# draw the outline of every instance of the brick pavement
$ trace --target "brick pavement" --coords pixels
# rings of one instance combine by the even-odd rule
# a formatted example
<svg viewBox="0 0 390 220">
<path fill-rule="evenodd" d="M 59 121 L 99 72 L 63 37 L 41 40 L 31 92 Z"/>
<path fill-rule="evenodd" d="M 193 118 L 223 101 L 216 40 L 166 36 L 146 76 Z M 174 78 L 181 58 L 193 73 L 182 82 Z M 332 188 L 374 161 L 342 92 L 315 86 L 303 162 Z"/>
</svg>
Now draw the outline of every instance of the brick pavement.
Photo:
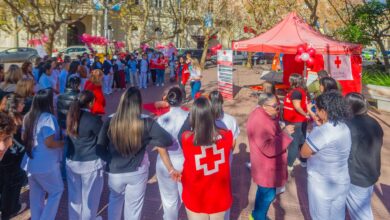
<svg viewBox="0 0 390 220">
<path fill-rule="evenodd" d="M 251 96 L 251 91 L 245 86 L 257 83 L 259 76 L 255 70 L 248 70 L 237 66 L 235 73 L 235 101 L 225 101 L 225 111 L 235 116 L 240 126 L 241 132 L 237 140 L 237 145 L 234 151 L 234 155 L 232 169 L 232 181 L 234 202 L 231 210 L 231 219 L 248 219 L 248 214 L 253 207 L 256 187 L 250 180 L 250 172 L 245 166 L 245 162 L 249 161 L 249 148 L 247 141 L 245 127 L 248 113 L 256 106 L 256 99 Z M 286 219 L 290 220 L 301 219 L 310 219 L 308 211 L 308 205 L 306 187 L 306 169 L 296 165 L 293 177 L 289 181 L 286 187 L 286 192 L 279 196 L 271 206 L 268 215 L 271 219 Z M 382 174 L 375 187 L 375 192 L 372 200 L 375 219 L 390 219 L 390 160 L 386 159 L 390 157 L 390 114 L 372 111 L 371 114 L 379 120 L 385 132 L 384 146 L 382 152 Z M 160 197 L 157 184 L 152 177 L 155 172 L 155 166 L 156 152 L 149 152 L 151 161 L 150 174 L 151 179 L 147 188 L 142 220 L 157 220 L 162 219 L 162 210 Z M 160 100 L 163 94 L 170 87 L 167 84 L 164 88 L 158 87 L 154 87 L 142 91 L 144 103 Z M 202 88 L 207 92 L 216 88 L 216 68 L 205 70 Z M 105 184 L 100 204 L 99 214 L 106 220 L 107 214 L 108 191 L 107 184 Z M 120 91 L 114 94 L 106 97 L 108 107 L 107 114 L 114 112 L 120 96 Z M 67 219 L 67 192 L 65 191 L 63 195 L 57 217 L 58 220 Z M 22 220 L 29 219 L 30 216 L 29 209 L 13 219 Z M 23 201 L 28 203 L 28 191 L 22 193 L 21 197 Z M 180 219 L 187 219 L 183 207 L 180 212 Z"/>
</svg>

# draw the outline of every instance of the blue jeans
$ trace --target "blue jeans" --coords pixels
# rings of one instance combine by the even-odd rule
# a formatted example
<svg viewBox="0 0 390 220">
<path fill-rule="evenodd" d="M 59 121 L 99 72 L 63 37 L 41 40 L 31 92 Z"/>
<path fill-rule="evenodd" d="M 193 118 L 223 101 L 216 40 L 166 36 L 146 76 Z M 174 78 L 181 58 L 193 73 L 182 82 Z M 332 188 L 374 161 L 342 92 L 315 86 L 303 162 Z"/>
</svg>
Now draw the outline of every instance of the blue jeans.
<svg viewBox="0 0 390 220">
<path fill-rule="evenodd" d="M 254 207 L 254 209 L 252 213 L 253 218 L 256 220 L 266 220 L 267 218 L 267 213 L 270 206 L 276 195 L 276 188 L 269 188 L 258 186 Z"/>
<path fill-rule="evenodd" d="M 157 73 L 157 84 L 158 84 L 162 85 L 160 84 L 164 83 L 165 79 L 164 81 L 165 75 L 165 70 L 160 69 L 156 69 Z"/>
<path fill-rule="evenodd" d="M 198 93 L 200 90 L 201 86 L 201 82 L 199 81 L 193 81 L 190 83 L 191 89 L 191 95 L 192 99 L 194 99 L 197 92 Z"/>
</svg>

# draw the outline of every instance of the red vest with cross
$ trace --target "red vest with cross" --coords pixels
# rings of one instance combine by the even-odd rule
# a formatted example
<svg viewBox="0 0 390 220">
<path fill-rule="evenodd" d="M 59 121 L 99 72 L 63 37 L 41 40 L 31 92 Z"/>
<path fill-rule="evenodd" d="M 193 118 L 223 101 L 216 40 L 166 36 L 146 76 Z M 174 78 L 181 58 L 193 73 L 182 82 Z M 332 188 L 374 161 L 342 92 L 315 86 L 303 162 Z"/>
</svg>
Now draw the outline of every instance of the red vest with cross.
<svg viewBox="0 0 390 220">
<path fill-rule="evenodd" d="M 292 90 L 286 95 L 286 96 L 284 100 L 283 115 L 283 119 L 287 122 L 296 123 L 300 122 L 304 122 L 308 119 L 307 118 L 296 111 L 293 105 L 291 97 L 294 91 L 298 91 L 301 93 L 302 97 L 301 102 L 301 106 L 304 112 L 307 112 L 307 95 L 304 89 L 300 88 L 296 88 Z"/>
<path fill-rule="evenodd" d="M 182 198 L 186 208 L 194 212 L 210 214 L 225 211 L 231 207 L 232 201 L 231 181 L 230 172 L 230 164 L 229 160 L 233 142 L 233 136 L 231 131 L 225 130 L 220 130 L 219 135 L 215 143 L 209 146 L 196 146 L 193 144 L 194 134 L 188 131 L 183 133 L 182 138 L 182 144 L 184 159 L 183 170 L 181 179 L 183 187 Z"/>
</svg>

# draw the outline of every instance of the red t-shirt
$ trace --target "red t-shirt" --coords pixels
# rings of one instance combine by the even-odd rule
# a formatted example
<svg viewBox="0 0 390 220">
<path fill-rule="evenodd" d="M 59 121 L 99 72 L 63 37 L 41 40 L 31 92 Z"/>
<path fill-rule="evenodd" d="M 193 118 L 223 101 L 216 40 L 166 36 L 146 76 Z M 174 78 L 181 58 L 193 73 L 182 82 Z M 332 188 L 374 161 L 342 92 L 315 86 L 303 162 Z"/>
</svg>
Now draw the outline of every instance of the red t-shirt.
<svg viewBox="0 0 390 220">
<path fill-rule="evenodd" d="M 220 130 L 220 134 L 215 144 L 211 146 L 194 146 L 193 141 L 194 135 L 188 131 L 183 133 L 182 138 L 182 145 L 184 157 L 184 161 L 182 179 L 183 190 L 182 195 L 183 202 L 188 209 L 194 212 L 211 214 L 228 210 L 232 204 L 232 195 L 229 158 L 233 143 L 233 136 L 231 131 L 224 130 Z"/>
<path fill-rule="evenodd" d="M 102 86 L 93 84 L 92 82 L 88 80 L 85 85 L 85 90 L 87 90 L 92 91 L 95 97 L 95 100 L 91 109 L 91 111 L 93 114 L 104 115 L 105 113 L 105 98 L 102 90 Z"/>
</svg>

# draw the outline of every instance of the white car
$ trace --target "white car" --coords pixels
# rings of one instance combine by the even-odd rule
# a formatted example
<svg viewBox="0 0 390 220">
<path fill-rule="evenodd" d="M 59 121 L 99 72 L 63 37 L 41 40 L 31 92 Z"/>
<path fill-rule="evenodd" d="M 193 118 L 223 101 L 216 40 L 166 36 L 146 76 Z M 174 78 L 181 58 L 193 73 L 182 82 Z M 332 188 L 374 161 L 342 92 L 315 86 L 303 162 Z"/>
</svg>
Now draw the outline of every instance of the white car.
<svg viewBox="0 0 390 220">
<path fill-rule="evenodd" d="M 86 53 L 90 54 L 91 52 L 88 47 L 84 46 L 73 46 L 66 48 L 52 54 L 52 57 L 58 57 L 56 56 L 60 53 L 63 53 L 63 56 L 70 56 L 72 60 L 73 59 L 77 59 L 78 54 L 79 55 L 81 56 L 85 53 Z"/>
</svg>

